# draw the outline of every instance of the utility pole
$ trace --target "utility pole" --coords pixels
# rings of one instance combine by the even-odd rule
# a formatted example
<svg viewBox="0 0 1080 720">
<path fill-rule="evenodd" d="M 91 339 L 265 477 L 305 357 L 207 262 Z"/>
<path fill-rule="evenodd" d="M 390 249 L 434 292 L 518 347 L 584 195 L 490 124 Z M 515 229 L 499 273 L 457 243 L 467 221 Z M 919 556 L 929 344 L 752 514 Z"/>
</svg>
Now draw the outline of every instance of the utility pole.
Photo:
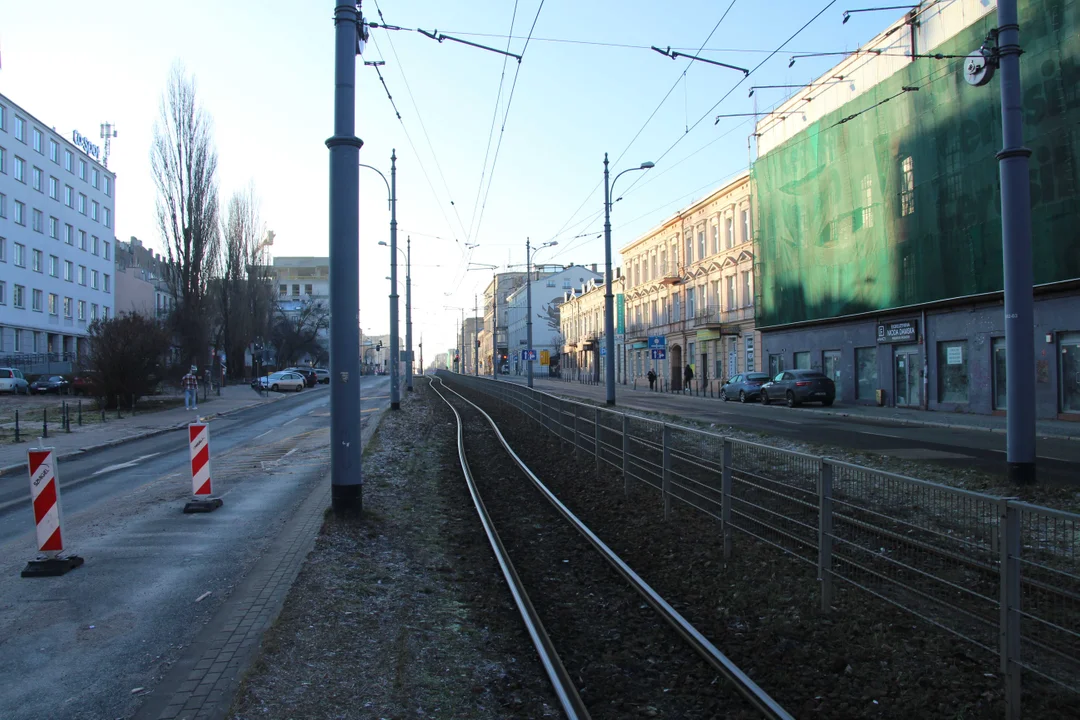
<svg viewBox="0 0 1080 720">
<path fill-rule="evenodd" d="M 359 187 L 358 154 L 363 143 L 355 134 L 355 59 L 364 35 L 362 20 L 355 5 L 334 0 L 335 50 L 334 135 L 325 142 L 330 152 L 329 244 L 330 258 L 331 316 L 336 319 L 330 334 L 331 378 L 331 501 L 336 516 L 359 515 L 362 509 L 360 386 L 359 358 L 357 353 L 359 328 L 356 319 L 359 315 Z"/>
<path fill-rule="evenodd" d="M 397 230 L 396 213 L 396 150 L 392 150 L 391 163 L 391 229 L 390 246 L 391 258 L 390 331 L 390 382 L 391 386 L 390 399 L 390 409 L 395 410 L 400 409 L 399 364 L 399 339 L 397 273 L 397 255 L 396 234 Z"/>
<path fill-rule="evenodd" d="M 408 364 L 406 367 L 406 387 L 409 392 L 413 391 L 413 359 L 411 311 L 411 236 L 407 236 L 406 292 L 406 348 L 408 359 Z M 424 370 L 421 365 L 421 372 Z"/>
<path fill-rule="evenodd" d="M 527 334 L 526 349 L 527 385 L 529 388 L 533 388 L 533 371 L 531 354 L 533 345 L 532 324 L 531 287 L 532 282 L 531 263 L 531 250 L 530 239 L 528 236 L 526 241 L 527 269 L 526 285 L 527 305 L 527 313 L 526 328 Z"/>
<path fill-rule="evenodd" d="M 474 346 L 474 375 L 479 377 L 479 340 L 478 329 L 476 322 L 478 315 L 478 296 L 474 293 L 474 330 L 476 333 L 476 339 L 473 344 Z"/>
</svg>

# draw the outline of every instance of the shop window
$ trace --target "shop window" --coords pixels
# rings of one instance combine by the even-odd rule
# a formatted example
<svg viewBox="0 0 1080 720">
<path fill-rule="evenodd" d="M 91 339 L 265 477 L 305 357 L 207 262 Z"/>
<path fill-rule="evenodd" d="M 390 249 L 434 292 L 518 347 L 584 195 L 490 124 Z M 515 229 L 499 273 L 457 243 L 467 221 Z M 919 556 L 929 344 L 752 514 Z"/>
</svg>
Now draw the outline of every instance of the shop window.
<svg viewBox="0 0 1080 720">
<path fill-rule="evenodd" d="M 794 352 L 794 369 L 810 369 L 810 354 L 808 351 Z"/>
<path fill-rule="evenodd" d="M 855 348 L 856 370 L 856 400 L 876 400 L 875 392 L 878 388 L 877 353 L 877 347 Z"/>
<path fill-rule="evenodd" d="M 770 354 L 768 359 L 769 367 L 769 376 L 774 377 L 784 370 L 784 358 L 782 354 Z"/>
<path fill-rule="evenodd" d="M 965 341 L 938 342 L 938 401 L 942 403 L 967 403 L 969 393 L 968 370 L 968 355 Z"/>
</svg>

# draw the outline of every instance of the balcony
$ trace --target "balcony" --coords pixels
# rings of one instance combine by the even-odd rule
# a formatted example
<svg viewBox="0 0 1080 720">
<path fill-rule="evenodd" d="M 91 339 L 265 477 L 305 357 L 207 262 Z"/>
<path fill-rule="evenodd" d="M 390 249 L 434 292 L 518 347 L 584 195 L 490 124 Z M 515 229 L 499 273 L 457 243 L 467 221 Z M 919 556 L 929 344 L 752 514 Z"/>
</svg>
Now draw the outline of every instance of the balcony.
<svg viewBox="0 0 1080 720">
<path fill-rule="evenodd" d="M 721 322 L 726 323 L 735 323 L 750 320 L 754 320 L 754 306 L 750 305 L 739 308 L 730 309 L 722 312 L 720 316 Z"/>
<path fill-rule="evenodd" d="M 696 308 L 693 316 L 692 327 L 697 328 L 718 328 L 722 323 L 722 318 L 723 314 L 721 310 L 718 306 L 708 305 Z"/>
<path fill-rule="evenodd" d="M 672 285 L 679 284 L 682 280 L 680 268 L 677 262 L 666 262 L 661 264 L 658 274 L 658 278 L 662 285 Z"/>
<path fill-rule="evenodd" d="M 643 323 L 634 323 L 626 326 L 625 331 L 625 338 L 627 342 L 643 340 L 648 337 L 648 333 L 649 329 L 647 324 Z"/>
</svg>

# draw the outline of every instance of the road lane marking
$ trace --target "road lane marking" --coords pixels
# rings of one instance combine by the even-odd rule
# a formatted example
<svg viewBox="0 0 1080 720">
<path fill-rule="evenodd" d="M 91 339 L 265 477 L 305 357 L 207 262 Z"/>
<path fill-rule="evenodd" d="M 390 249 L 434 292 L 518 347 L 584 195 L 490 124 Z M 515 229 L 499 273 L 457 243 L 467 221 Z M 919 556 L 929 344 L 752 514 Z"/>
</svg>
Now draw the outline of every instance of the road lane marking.
<svg viewBox="0 0 1080 720">
<path fill-rule="evenodd" d="M 865 434 L 869 435 L 885 437 L 899 439 L 907 440 L 911 439 L 904 436 L 894 434 L 882 433 L 868 431 L 862 430 L 864 431 L 855 431 L 861 434 Z"/>
<path fill-rule="evenodd" d="M 359 412 L 364 413 L 370 413 L 379 411 L 382 408 L 369 408 L 367 409 L 363 409 Z"/>
<path fill-rule="evenodd" d="M 290 420 L 283 423 L 282 427 L 286 426 L 299 419 L 300 418 L 294 418 Z"/>
<path fill-rule="evenodd" d="M 160 452 L 138 457 L 133 460 L 123 463 L 112 465 L 101 469 L 91 474 L 91 477 L 95 477 L 105 473 L 136 466 L 139 462 L 156 456 L 160 454 Z"/>
<path fill-rule="evenodd" d="M 258 435 L 253 439 L 258 439 L 267 435 L 274 431 L 272 430 L 268 430 Z"/>
</svg>

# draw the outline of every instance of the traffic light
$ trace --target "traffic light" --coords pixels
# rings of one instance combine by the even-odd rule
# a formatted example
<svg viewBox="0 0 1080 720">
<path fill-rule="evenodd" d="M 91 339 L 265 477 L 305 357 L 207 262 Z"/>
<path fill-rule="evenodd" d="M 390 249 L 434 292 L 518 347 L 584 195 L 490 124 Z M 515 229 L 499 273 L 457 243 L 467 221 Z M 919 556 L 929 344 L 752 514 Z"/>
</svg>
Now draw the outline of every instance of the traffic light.
<svg viewBox="0 0 1080 720">
<path fill-rule="evenodd" d="M 382 347 L 382 345 L 381 341 L 377 343 L 376 348 L 375 346 L 376 351 L 381 351 Z"/>
</svg>

